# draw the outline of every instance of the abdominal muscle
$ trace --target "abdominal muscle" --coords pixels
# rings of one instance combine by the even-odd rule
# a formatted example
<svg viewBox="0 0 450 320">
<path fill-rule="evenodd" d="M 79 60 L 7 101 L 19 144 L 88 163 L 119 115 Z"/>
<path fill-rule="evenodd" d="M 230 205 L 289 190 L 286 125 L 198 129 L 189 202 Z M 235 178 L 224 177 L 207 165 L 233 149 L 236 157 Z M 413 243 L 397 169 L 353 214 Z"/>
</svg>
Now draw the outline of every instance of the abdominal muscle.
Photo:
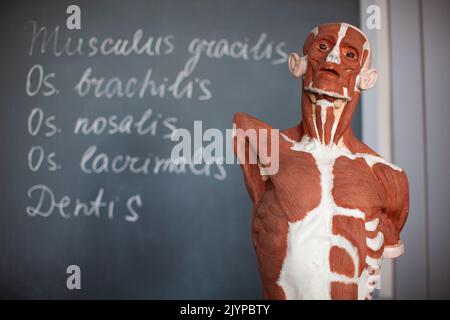
<svg viewBox="0 0 450 320">
<path fill-rule="evenodd" d="M 320 206 L 313 210 L 302 220 L 289 224 L 287 239 L 287 254 L 283 264 L 277 284 L 283 288 L 287 299 L 330 299 L 330 267 L 329 263 L 330 241 L 330 234 L 329 226 L 332 213 L 322 211 Z"/>
</svg>

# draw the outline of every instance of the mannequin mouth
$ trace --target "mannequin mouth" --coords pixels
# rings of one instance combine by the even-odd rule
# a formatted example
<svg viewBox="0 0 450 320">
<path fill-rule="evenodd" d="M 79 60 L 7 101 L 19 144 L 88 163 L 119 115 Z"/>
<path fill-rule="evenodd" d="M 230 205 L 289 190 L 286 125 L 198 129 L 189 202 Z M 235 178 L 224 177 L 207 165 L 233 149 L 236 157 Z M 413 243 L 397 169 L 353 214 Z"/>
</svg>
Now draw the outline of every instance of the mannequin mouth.
<svg viewBox="0 0 450 320">
<path fill-rule="evenodd" d="M 309 86 L 304 88 L 304 90 L 308 92 L 311 97 L 311 94 L 317 97 L 318 96 L 324 96 L 325 98 L 329 98 L 347 101 L 349 101 L 352 99 L 347 94 L 343 95 L 338 93 L 316 88 L 311 86 Z"/>
<path fill-rule="evenodd" d="M 318 72 L 324 75 L 334 78 L 340 78 L 340 74 L 334 69 L 329 67 L 327 67 L 320 69 Z"/>
</svg>

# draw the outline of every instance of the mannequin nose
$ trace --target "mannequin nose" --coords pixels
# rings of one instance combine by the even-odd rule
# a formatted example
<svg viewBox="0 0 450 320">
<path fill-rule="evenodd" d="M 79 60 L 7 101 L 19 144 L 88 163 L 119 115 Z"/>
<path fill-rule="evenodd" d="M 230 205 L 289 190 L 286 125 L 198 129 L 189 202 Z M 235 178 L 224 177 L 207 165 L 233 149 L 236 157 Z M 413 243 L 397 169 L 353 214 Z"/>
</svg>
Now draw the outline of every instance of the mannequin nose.
<svg viewBox="0 0 450 320">
<path fill-rule="evenodd" d="M 340 54 L 339 49 L 336 45 L 330 52 L 327 57 L 326 60 L 327 63 L 334 63 L 339 65 L 340 63 Z"/>
</svg>

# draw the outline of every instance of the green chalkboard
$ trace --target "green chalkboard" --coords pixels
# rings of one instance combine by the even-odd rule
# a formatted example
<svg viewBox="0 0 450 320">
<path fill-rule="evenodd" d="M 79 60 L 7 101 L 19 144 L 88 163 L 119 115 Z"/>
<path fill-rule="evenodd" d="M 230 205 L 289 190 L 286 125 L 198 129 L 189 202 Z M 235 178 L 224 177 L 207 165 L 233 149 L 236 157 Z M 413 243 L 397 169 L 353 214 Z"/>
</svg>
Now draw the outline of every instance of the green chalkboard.
<svg viewBox="0 0 450 320">
<path fill-rule="evenodd" d="M 281 129 L 293 126 L 300 121 L 300 83 L 292 78 L 287 69 L 287 53 L 299 51 L 308 32 L 321 23 L 339 21 L 359 25 L 359 2 L 355 0 L 341 1 L 324 0 L 320 1 L 199 0 L 191 1 L 22 1 L 18 0 L 2 6 L 1 52 L 0 167 L 0 298 L 127 298 L 160 299 L 192 298 L 257 299 L 262 297 L 257 266 L 251 240 L 251 206 L 238 165 L 187 166 L 180 169 L 167 164 L 173 144 L 169 138 L 174 128 L 192 129 L 195 120 L 202 121 L 203 129 L 216 128 L 223 131 L 231 127 L 233 114 L 238 111 L 247 112 Z M 81 30 L 68 30 L 66 9 L 71 4 L 77 4 L 81 10 Z M 81 290 L 67 288 L 67 268 L 75 264 L 81 269 Z M 353 124 L 354 131 L 361 136 L 359 109 Z"/>
</svg>

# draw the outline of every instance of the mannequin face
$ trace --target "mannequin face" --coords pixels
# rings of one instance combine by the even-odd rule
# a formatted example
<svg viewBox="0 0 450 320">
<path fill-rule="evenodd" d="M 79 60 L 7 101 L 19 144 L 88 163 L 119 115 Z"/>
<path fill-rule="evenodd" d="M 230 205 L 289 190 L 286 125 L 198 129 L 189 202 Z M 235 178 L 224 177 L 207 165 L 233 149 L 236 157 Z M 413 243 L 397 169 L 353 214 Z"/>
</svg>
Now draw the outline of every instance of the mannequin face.
<svg viewBox="0 0 450 320">
<path fill-rule="evenodd" d="M 307 55 L 308 66 L 304 78 L 304 89 L 316 93 L 323 93 L 330 96 L 346 100 L 351 100 L 356 92 L 359 91 L 357 80 L 359 81 L 358 76 L 367 62 L 369 54 L 369 44 L 365 36 L 357 29 L 347 24 L 334 23 L 320 26 L 313 31 L 313 39 L 309 38 L 305 44 L 305 50 L 304 54 Z"/>
<path fill-rule="evenodd" d="M 349 125 L 360 94 L 360 90 L 368 89 L 374 85 L 377 78 L 377 71 L 370 68 L 370 45 L 365 35 L 357 28 L 345 23 L 331 23 L 318 26 L 309 35 L 305 42 L 303 49 L 303 58 L 296 53 L 291 53 L 289 60 L 289 67 L 292 74 L 298 78 L 303 77 L 302 89 L 309 98 L 309 102 L 302 100 L 302 116 L 308 128 L 309 135 L 316 138 L 323 144 L 337 143 Z"/>
</svg>

